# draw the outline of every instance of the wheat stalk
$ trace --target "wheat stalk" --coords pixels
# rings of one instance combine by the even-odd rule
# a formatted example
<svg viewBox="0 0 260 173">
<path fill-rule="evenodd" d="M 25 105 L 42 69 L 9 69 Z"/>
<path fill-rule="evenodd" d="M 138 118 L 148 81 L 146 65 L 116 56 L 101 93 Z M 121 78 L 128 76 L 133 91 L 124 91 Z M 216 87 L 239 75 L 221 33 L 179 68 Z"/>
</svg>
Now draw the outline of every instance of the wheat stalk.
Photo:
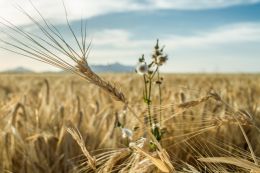
<svg viewBox="0 0 260 173">
<path fill-rule="evenodd" d="M 81 41 L 77 38 L 75 33 L 72 28 L 68 19 L 67 12 L 65 5 L 64 6 L 65 13 L 67 25 L 78 47 L 79 52 L 71 47 L 71 43 L 68 43 L 59 30 L 53 25 L 48 22 L 39 11 L 31 2 L 32 6 L 41 18 L 44 24 L 42 24 L 25 11 L 21 6 L 17 8 L 25 15 L 37 26 L 41 33 L 44 37 L 29 32 L 18 26 L 16 26 L 12 23 L 4 19 L 1 23 L 7 30 L 0 30 L 9 37 L 9 40 L 0 39 L 0 41 L 4 43 L 6 47 L 2 47 L 2 48 L 11 52 L 24 56 L 46 63 L 72 73 L 76 74 L 85 79 L 89 82 L 99 87 L 107 93 L 117 100 L 127 104 L 126 98 L 123 92 L 109 82 L 103 79 L 91 70 L 88 64 L 87 59 L 89 52 L 91 41 L 87 46 L 86 22 L 81 24 Z M 69 58 L 73 63 L 64 60 L 65 57 Z M 11 35 L 8 31 L 10 31 L 12 31 L 14 35 Z"/>
<path fill-rule="evenodd" d="M 81 149 L 84 154 L 88 160 L 89 164 L 93 170 L 96 170 L 96 161 L 95 157 L 91 156 L 88 150 L 86 149 L 84 141 L 79 131 L 72 128 L 67 128 L 68 133 L 70 133 L 74 140 L 77 142 Z"/>
</svg>

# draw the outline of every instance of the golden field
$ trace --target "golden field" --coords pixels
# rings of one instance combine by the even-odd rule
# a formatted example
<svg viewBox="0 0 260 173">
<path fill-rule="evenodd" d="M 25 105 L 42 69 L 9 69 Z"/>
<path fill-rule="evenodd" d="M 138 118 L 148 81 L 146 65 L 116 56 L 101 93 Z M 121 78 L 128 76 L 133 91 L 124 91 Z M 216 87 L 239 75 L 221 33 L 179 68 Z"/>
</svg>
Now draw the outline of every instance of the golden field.
<svg viewBox="0 0 260 173">
<path fill-rule="evenodd" d="M 142 78 L 136 74 L 106 74 L 100 75 L 106 80 L 114 83 L 126 96 L 132 111 L 125 110 L 123 104 L 116 101 L 96 86 L 77 76 L 66 74 L 0 74 L 0 172 L 27 173 L 53 173 L 92 172 L 212 172 L 260 172 L 260 75 L 254 74 L 209 74 L 163 74 L 164 80 L 162 86 L 162 107 L 161 111 L 162 119 L 160 126 L 165 130 L 160 144 L 162 148 L 158 151 L 151 151 L 145 147 L 129 147 L 129 143 L 137 141 L 143 136 L 149 141 L 145 129 L 146 124 L 140 125 L 134 116 L 133 112 L 142 120 L 146 113 L 146 107 L 142 99 L 143 89 Z M 114 127 L 118 119 L 129 129 L 133 130 L 133 139 L 122 138 L 121 128 Z M 158 118 L 159 111 L 158 102 L 152 102 L 152 114 Z M 154 88 L 154 98 L 158 95 L 156 88 Z M 76 136 L 77 128 L 81 135 Z M 74 139 L 69 132 L 74 132 Z M 164 160 L 166 153 L 168 160 Z"/>
</svg>

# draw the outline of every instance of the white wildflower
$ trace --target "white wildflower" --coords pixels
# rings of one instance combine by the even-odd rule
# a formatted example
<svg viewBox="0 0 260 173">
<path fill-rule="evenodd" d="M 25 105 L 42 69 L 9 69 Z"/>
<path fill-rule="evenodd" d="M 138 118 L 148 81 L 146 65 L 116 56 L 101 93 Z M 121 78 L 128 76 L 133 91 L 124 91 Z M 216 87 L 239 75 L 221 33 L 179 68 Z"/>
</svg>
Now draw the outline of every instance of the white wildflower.
<svg viewBox="0 0 260 173">
<path fill-rule="evenodd" d="M 132 140 L 133 133 L 130 129 L 126 128 L 121 128 L 122 134 L 123 139 L 124 138 L 128 138 L 128 139 Z"/>
<path fill-rule="evenodd" d="M 136 72 L 141 75 L 143 75 L 147 73 L 148 71 L 148 67 L 146 63 L 145 62 L 142 62 L 138 63 L 138 64 L 136 68 Z"/>
<path fill-rule="evenodd" d="M 160 66 L 164 64 L 165 64 L 168 59 L 167 55 L 161 55 L 157 57 L 156 58 L 156 64 Z"/>
<path fill-rule="evenodd" d="M 160 128 L 160 124 L 158 123 L 154 124 L 153 122 L 152 126 L 152 130 L 153 129 L 157 128 L 155 127 Z"/>
<path fill-rule="evenodd" d="M 143 137 L 140 138 L 140 139 L 134 142 L 129 143 L 129 147 L 134 147 L 135 146 L 139 148 L 143 148 L 144 145 L 147 139 Z"/>
</svg>

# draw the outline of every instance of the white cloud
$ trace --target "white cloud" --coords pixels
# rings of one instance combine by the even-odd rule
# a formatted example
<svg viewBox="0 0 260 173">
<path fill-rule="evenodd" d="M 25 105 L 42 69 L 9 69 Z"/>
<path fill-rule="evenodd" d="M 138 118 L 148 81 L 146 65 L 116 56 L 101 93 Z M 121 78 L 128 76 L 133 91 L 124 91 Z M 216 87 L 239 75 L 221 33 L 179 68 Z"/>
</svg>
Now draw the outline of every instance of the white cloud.
<svg viewBox="0 0 260 173">
<path fill-rule="evenodd" d="M 260 53 L 259 44 L 260 46 L 260 23 L 240 23 L 240 24 L 224 26 L 208 32 L 206 33 L 199 33 L 193 36 L 185 36 L 167 35 L 161 38 L 161 43 L 166 45 L 166 50 L 173 59 L 170 58 L 169 65 L 166 67 L 165 71 L 213 71 L 217 70 L 222 71 L 243 71 L 251 70 L 253 71 L 259 68 L 255 65 L 260 63 L 259 57 Z M 151 53 L 152 47 L 154 46 L 155 40 L 140 40 L 135 38 L 133 34 L 123 30 L 106 30 L 103 32 L 95 33 L 92 56 L 89 60 L 94 63 L 104 62 L 104 58 L 109 63 L 117 61 L 121 62 L 134 64 L 139 56 L 144 52 L 148 57 Z"/>
<path fill-rule="evenodd" d="M 260 23 L 239 23 L 241 24 L 236 24 L 220 27 L 210 31 L 198 33 L 192 36 L 165 35 L 163 38 L 161 38 L 166 45 L 170 45 L 176 49 L 180 49 L 189 47 L 190 48 L 201 48 L 211 46 L 216 46 L 226 44 L 256 42 L 260 42 Z M 126 49 L 131 49 L 131 48 L 135 49 L 139 47 L 145 47 L 156 40 L 142 40 L 136 39 L 133 34 L 125 30 L 119 30 L 113 29 L 115 30 L 105 30 L 97 32 L 93 34 L 94 42 L 94 46 L 105 46 L 110 47 L 112 46 L 117 48 Z"/>
<path fill-rule="evenodd" d="M 95 16 L 112 12 L 116 12 L 128 10 L 136 10 L 140 8 L 138 4 L 130 2 L 132 0 L 97 0 L 99 1 L 91 0 L 64 0 L 67 11 L 70 20 L 82 19 L 81 18 L 87 17 L 87 18 Z M 33 8 L 30 2 L 26 0 L 22 2 L 15 0 L 9 1 L 11 0 L 0 0 L 0 16 L 3 17 L 16 24 L 26 24 L 31 22 L 15 7 L 18 5 L 22 7 L 28 13 L 34 17 L 39 17 Z M 31 0 L 37 9 L 42 13 L 45 18 L 49 19 L 53 19 L 57 22 L 65 22 L 65 15 L 63 5 L 61 0 Z"/>
<path fill-rule="evenodd" d="M 142 49 L 148 45 L 149 45 L 150 40 L 144 40 L 136 39 L 137 35 L 136 37 L 133 33 L 128 32 L 127 30 L 115 29 L 107 29 L 93 33 L 93 47 L 100 47 L 105 48 L 103 47 L 109 48 L 129 50 L 133 49 L 137 50 L 138 49 Z"/>
<path fill-rule="evenodd" d="M 74 0 L 64 0 L 68 11 L 69 17 L 72 20 L 74 20 L 82 18 L 87 17 L 87 18 L 99 15 L 116 12 L 121 12 L 139 10 L 171 9 L 186 9 L 193 10 L 213 8 L 222 8 L 224 7 L 242 4 L 250 4 L 260 2 L 260 0 L 195 0 L 197 1 L 191 0 L 145 0 L 143 1 L 135 0 Z M 31 22 L 14 7 L 18 5 L 22 6 L 28 13 L 34 17 L 38 16 L 37 15 L 28 0 L 23 1 L 13 0 L 0 0 L 0 16 L 5 18 L 11 21 L 17 25 L 30 23 Z M 63 6 L 61 0 L 32 0 L 33 4 L 35 4 L 36 8 L 39 9 L 44 16 L 49 19 L 53 19 L 57 22 L 64 22 L 64 11 Z"/>
<path fill-rule="evenodd" d="M 192 10 L 203 9 L 218 8 L 222 8 L 235 5 L 248 4 L 256 3 L 260 1 L 258 0 L 195 0 L 197 1 L 191 0 L 173 0 L 175 1 L 167 0 L 149 0 L 150 4 L 154 4 L 154 7 L 158 8 L 177 9 L 185 9 Z"/>
<path fill-rule="evenodd" d="M 129 41 L 130 38 L 132 34 L 125 30 L 120 30 L 115 29 L 111 30 L 104 30 L 100 32 L 95 33 L 93 34 L 94 42 L 95 45 L 103 46 L 112 45 L 116 47 L 119 47 L 123 45 L 128 45 Z"/>
<path fill-rule="evenodd" d="M 214 30 L 210 31 L 206 33 L 197 33 L 197 35 L 187 37 L 185 36 L 169 36 L 169 38 L 165 41 L 172 45 L 173 44 L 175 48 L 180 48 L 184 47 L 187 48 L 187 47 L 194 48 L 213 46 L 236 43 L 236 44 L 240 43 L 253 42 L 260 42 L 260 23 L 240 23 L 242 24 L 227 25 L 229 26 L 220 27 Z"/>
<path fill-rule="evenodd" d="M 166 52 L 170 55 L 170 59 L 165 69 L 167 71 L 176 71 L 180 72 L 189 71 L 240 71 L 259 71 L 260 58 L 259 60 L 260 51 L 259 47 L 260 43 L 260 23 L 239 23 L 239 24 L 223 26 L 203 33 L 198 33 L 192 36 L 165 35 L 165 36 L 161 38 L 161 43 L 166 45 Z M 155 39 L 138 39 L 138 37 L 126 30 L 114 29 L 116 30 L 107 30 L 99 31 L 93 34 L 93 42 L 91 54 L 89 59 L 90 63 L 101 64 L 116 62 L 120 62 L 126 64 L 135 64 L 139 56 L 144 53 L 148 58 L 155 43 Z M 0 54 L 0 69 L 5 68 L 11 64 L 12 66 L 20 66 L 27 63 L 21 63 L 22 59 L 16 62 L 15 58 L 10 59 L 2 58 L 8 56 Z M 50 67 L 42 65 L 42 69 Z M 39 69 L 35 66 L 32 66 L 33 69 Z M 29 63 L 32 60 L 28 60 Z"/>
</svg>

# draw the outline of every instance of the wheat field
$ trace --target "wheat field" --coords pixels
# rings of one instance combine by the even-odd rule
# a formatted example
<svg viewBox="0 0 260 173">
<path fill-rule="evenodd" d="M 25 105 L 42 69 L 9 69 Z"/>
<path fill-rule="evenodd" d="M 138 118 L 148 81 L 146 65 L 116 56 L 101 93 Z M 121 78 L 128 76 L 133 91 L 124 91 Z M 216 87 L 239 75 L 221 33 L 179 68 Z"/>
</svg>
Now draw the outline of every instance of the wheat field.
<svg viewBox="0 0 260 173">
<path fill-rule="evenodd" d="M 143 121 L 148 109 L 142 101 L 142 79 L 135 74 L 102 74 L 101 77 L 108 81 L 113 82 L 116 87 L 124 92 L 132 111 L 125 109 L 123 104 L 116 100 L 101 89 L 77 76 L 68 74 L 0 74 L 0 85 L 0 172 L 12 173 L 43 173 L 106 172 L 223 172 L 260 172 L 259 162 L 260 152 L 260 99 L 260 76 L 256 74 L 247 75 L 243 74 L 230 75 L 220 74 L 162 74 L 164 81 L 162 85 L 162 106 L 159 111 L 162 116 L 162 123 L 163 135 L 157 150 L 150 150 L 149 145 L 149 136 L 146 132 L 146 124 L 138 122 L 136 116 Z M 115 125 L 119 121 L 127 128 L 133 131 L 132 139 L 123 138 L 121 129 Z M 153 102 L 151 110 L 154 117 L 158 117 L 159 113 L 158 102 Z M 140 137 L 148 138 L 139 146 Z M 154 98 L 158 95 L 155 90 Z"/>
<path fill-rule="evenodd" d="M 113 74 L 114 73 L 98 74 L 93 71 L 88 61 L 92 42 L 88 40 L 86 19 L 82 20 L 80 26 L 76 29 L 71 25 L 64 1 L 63 3 L 66 21 L 66 29 L 60 29 L 46 19 L 39 9 L 30 1 L 36 17 L 20 6 L 19 9 L 31 22 L 38 32 L 34 33 L 5 19 L 1 23 L 3 27 L 1 33 L 5 35 L 5 39 L 0 39 L 3 44 L 1 48 L 17 55 L 33 59 L 62 69 L 63 73 L 38 73 L 15 74 L 1 73 L 0 78 L 0 140 L 0 171 L 8 173 L 86 173 L 90 172 L 99 173 L 155 173 L 160 172 L 171 173 L 176 172 L 195 173 L 202 172 L 206 173 L 233 172 L 255 173 L 260 172 L 259 162 L 260 150 L 260 110 L 259 106 L 260 86 L 260 74 L 161 74 L 161 66 L 167 64 L 169 54 L 164 52 L 165 46 L 160 44 L 158 38 L 152 50 L 152 55 L 148 57 L 143 55 L 139 59 L 135 69 L 137 73 Z"/>
</svg>

